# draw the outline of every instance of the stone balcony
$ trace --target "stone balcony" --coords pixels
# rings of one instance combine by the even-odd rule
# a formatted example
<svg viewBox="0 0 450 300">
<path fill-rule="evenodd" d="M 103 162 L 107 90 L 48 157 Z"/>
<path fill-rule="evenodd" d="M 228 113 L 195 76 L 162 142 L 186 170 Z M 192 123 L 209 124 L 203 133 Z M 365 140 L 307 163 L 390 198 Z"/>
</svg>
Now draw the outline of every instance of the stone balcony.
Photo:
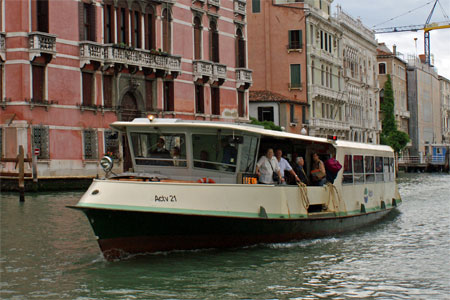
<svg viewBox="0 0 450 300">
<path fill-rule="evenodd" d="M 314 118 L 309 120 L 310 127 L 313 127 L 336 130 L 342 130 L 346 131 L 350 130 L 350 126 L 348 122 L 340 121 L 337 120 L 323 119 Z"/>
<path fill-rule="evenodd" d="M 140 49 L 136 49 L 121 47 L 116 45 L 108 44 L 104 45 L 87 41 L 80 42 L 80 56 L 81 68 L 87 63 L 97 62 L 106 66 L 112 66 L 118 64 L 128 67 L 136 67 L 140 69 L 149 69 L 156 73 L 158 71 L 163 71 L 177 76 L 181 71 L 181 57 L 159 52 Z"/>
<path fill-rule="evenodd" d="M 0 59 L 3 61 L 7 60 L 6 59 L 6 34 L 4 32 L 0 32 Z"/>
<path fill-rule="evenodd" d="M 325 87 L 318 85 L 313 85 L 312 89 L 312 98 L 313 98 L 317 97 L 335 101 L 344 102 L 344 103 L 348 102 L 348 94 L 343 91 L 337 91 L 330 88 Z"/>
<path fill-rule="evenodd" d="M 240 88 L 243 86 L 244 89 L 248 89 L 251 86 L 252 82 L 252 70 L 247 69 L 243 68 L 236 68 L 236 88 Z"/>
<path fill-rule="evenodd" d="M 194 60 L 193 63 L 193 69 L 194 81 L 201 79 L 205 82 L 206 82 L 212 77 L 213 73 L 213 66 L 212 62 L 208 61 L 198 60 Z"/>
<path fill-rule="evenodd" d="M 220 7 L 220 0 L 208 0 L 208 5 L 218 7 Z"/>
<path fill-rule="evenodd" d="M 310 56 L 314 58 L 315 57 L 323 59 L 341 68 L 343 64 L 342 59 L 333 55 L 333 54 L 319 48 L 308 45 L 307 48 L 307 54 L 308 52 Z"/>
<path fill-rule="evenodd" d="M 244 0 L 234 0 L 234 13 L 237 15 L 241 15 L 245 16 L 246 14 L 246 1 Z"/>
<path fill-rule="evenodd" d="M 227 74 L 227 69 L 226 65 L 217 63 L 213 63 L 213 72 L 211 81 L 214 82 L 218 82 L 220 86 L 226 80 Z"/>
<path fill-rule="evenodd" d="M 32 32 L 28 34 L 29 40 L 29 50 L 30 60 L 32 60 L 36 57 L 46 55 L 50 61 L 56 53 L 56 35 L 40 32 Z"/>
<path fill-rule="evenodd" d="M 409 119 L 410 117 L 410 111 L 400 110 L 395 110 L 395 115 L 400 117 L 403 118 Z"/>
</svg>

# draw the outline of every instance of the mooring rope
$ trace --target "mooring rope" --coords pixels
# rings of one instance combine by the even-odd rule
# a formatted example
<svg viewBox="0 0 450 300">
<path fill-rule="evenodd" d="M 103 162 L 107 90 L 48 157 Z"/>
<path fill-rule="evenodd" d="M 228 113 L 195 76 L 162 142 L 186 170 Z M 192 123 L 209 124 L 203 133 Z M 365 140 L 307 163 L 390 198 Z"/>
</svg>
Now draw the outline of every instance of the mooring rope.
<svg viewBox="0 0 450 300">
<path fill-rule="evenodd" d="M 344 201 L 342 201 L 342 199 L 335 185 L 330 182 L 327 182 L 326 185 L 329 191 L 329 198 L 327 203 L 327 207 L 329 207 L 330 203 L 330 199 L 333 203 L 334 212 L 337 212 L 341 203 L 343 203 L 344 209 L 346 212 L 346 206 Z M 337 204 L 336 202 L 336 198 L 335 196 L 336 194 L 338 199 Z"/>
<path fill-rule="evenodd" d="M 309 199 L 307 193 L 307 187 L 305 183 L 299 182 L 298 184 L 299 188 L 301 201 L 306 211 L 308 211 L 309 206 L 310 204 Z"/>
</svg>

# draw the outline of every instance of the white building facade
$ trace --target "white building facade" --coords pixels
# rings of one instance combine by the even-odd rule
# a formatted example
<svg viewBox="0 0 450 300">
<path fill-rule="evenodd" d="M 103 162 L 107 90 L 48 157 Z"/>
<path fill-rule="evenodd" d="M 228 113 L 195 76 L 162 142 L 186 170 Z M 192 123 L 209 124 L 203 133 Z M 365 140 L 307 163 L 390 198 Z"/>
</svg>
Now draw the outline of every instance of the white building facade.
<svg viewBox="0 0 450 300">
<path fill-rule="evenodd" d="M 439 76 L 440 89 L 441 103 L 441 110 L 442 118 L 441 116 L 442 132 L 442 137 L 443 143 L 450 144 L 450 80 L 442 76 Z"/>
<path fill-rule="evenodd" d="M 344 90 L 348 98 L 345 108 L 344 118 L 349 122 L 350 127 L 348 139 L 353 141 L 378 144 L 381 128 L 381 124 L 378 117 L 379 107 L 379 89 L 377 77 L 377 43 L 374 32 L 367 28 L 359 19 L 355 20 L 343 11 L 340 6 L 337 6 L 336 21 L 340 26 L 343 34 L 342 38 L 340 51 L 342 56 L 343 66 Z"/>
</svg>

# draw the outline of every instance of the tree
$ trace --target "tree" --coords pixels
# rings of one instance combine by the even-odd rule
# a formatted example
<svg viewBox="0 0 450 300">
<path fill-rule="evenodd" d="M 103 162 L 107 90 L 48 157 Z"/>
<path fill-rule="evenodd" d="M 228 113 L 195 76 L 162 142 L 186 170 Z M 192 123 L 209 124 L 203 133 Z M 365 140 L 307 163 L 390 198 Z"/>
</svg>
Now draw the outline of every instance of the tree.
<svg viewBox="0 0 450 300">
<path fill-rule="evenodd" d="M 380 104 L 380 109 L 383 115 L 382 126 L 382 131 L 380 136 L 381 144 L 388 145 L 392 147 L 396 153 L 398 153 L 405 148 L 407 144 L 410 140 L 409 136 L 404 132 L 398 130 L 397 125 L 395 120 L 394 109 L 394 99 L 391 78 L 389 74 L 387 76 L 387 80 L 384 86 L 384 100 Z"/>
<path fill-rule="evenodd" d="M 256 118 L 250 117 L 251 122 L 250 123 L 250 124 L 263 126 L 266 129 L 280 131 L 282 131 L 282 129 L 281 127 L 274 124 L 274 122 L 270 121 L 258 121 Z"/>
</svg>

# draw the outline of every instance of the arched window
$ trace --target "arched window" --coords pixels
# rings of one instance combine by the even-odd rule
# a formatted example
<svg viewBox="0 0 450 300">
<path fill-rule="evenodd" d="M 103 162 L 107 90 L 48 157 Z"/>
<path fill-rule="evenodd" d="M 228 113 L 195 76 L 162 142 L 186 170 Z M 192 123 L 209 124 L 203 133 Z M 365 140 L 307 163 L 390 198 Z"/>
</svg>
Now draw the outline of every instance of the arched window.
<svg viewBox="0 0 450 300">
<path fill-rule="evenodd" d="M 107 44 L 116 42 L 115 41 L 115 8 L 112 2 L 113 1 L 105 1 L 104 8 L 104 39 Z"/>
<path fill-rule="evenodd" d="M 123 43 L 128 45 L 128 33 L 129 25 L 128 27 L 129 21 L 128 17 L 129 15 L 129 11 L 127 5 L 125 1 L 120 1 L 119 4 L 117 11 L 117 19 L 118 19 L 117 23 L 118 41 L 119 43 Z"/>
<path fill-rule="evenodd" d="M 164 10 L 162 14 L 163 32 L 163 51 L 169 53 L 170 53 L 171 49 L 171 14 L 170 10 L 167 8 Z"/>
<path fill-rule="evenodd" d="M 245 46 L 245 41 L 243 37 L 242 30 L 239 28 L 238 27 L 236 34 L 236 61 L 237 67 L 241 68 L 245 68 L 246 67 Z"/>
<path fill-rule="evenodd" d="M 194 59 L 201 59 L 201 53 L 202 35 L 202 29 L 200 17 L 196 16 L 194 19 Z"/>
<path fill-rule="evenodd" d="M 134 2 L 132 7 L 132 11 L 130 12 L 131 20 L 131 42 L 133 47 L 137 48 L 141 48 L 142 46 L 141 28 L 142 28 L 141 24 L 142 20 L 140 8 L 138 3 Z"/>
<path fill-rule="evenodd" d="M 148 5 L 146 10 L 145 19 L 145 48 L 149 50 L 155 48 L 155 15 L 154 10 L 152 6 Z"/>
<path fill-rule="evenodd" d="M 210 21 L 210 56 L 212 61 L 215 62 L 219 63 L 219 34 L 217 28 L 217 24 L 215 20 Z"/>
</svg>

